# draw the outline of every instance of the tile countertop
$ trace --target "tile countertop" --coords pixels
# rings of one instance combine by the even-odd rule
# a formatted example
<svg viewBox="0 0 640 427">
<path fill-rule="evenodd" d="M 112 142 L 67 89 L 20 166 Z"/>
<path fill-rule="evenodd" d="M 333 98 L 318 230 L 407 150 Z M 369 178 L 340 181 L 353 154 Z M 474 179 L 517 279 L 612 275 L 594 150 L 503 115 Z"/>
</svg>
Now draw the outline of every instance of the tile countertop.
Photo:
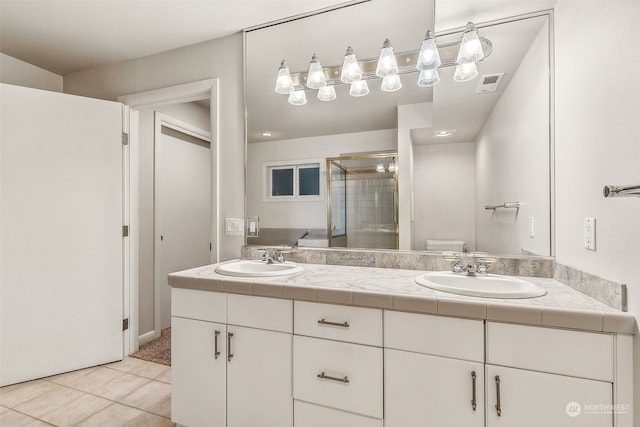
<svg viewBox="0 0 640 427">
<path fill-rule="evenodd" d="M 584 330 L 593 332 L 636 333 L 636 319 L 632 314 L 619 311 L 596 300 L 553 279 L 530 277 L 522 278 L 544 287 L 548 293 L 542 297 L 522 299 L 499 299 L 470 297 L 432 290 L 415 283 L 414 278 L 425 272 L 414 270 L 310 264 L 299 264 L 305 269 L 300 273 L 287 276 L 242 278 L 221 275 L 214 272 L 216 264 L 169 274 L 169 285 L 173 287 L 328 303 L 389 309 L 419 313 L 492 320 L 496 321 Z"/>
</svg>

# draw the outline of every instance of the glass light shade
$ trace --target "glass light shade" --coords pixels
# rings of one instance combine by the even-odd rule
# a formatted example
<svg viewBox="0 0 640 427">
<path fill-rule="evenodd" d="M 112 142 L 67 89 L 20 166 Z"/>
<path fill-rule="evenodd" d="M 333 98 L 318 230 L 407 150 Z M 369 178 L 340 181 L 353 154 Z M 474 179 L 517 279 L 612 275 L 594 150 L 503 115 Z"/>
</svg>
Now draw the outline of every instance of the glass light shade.
<svg viewBox="0 0 640 427">
<path fill-rule="evenodd" d="M 417 84 L 422 87 L 432 87 L 438 84 L 440 80 L 439 73 L 437 67 L 432 69 L 428 69 L 420 71 Z"/>
<path fill-rule="evenodd" d="M 275 91 L 280 94 L 289 94 L 294 88 L 293 82 L 290 73 L 288 66 L 285 60 L 282 60 L 281 64 L 279 69 L 275 87 Z"/>
<path fill-rule="evenodd" d="M 379 173 L 383 173 L 385 172 L 385 168 L 383 164 L 381 163 L 380 163 L 376 165 L 376 172 Z"/>
<path fill-rule="evenodd" d="M 326 78 L 320 62 L 315 53 L 312 57 L 309 68 L 306 86 L 312 89 L 319 89 L 319 88 L 327 85 Z"/>
<path fill-rule="evenodd" d="M 466 27 L 465 31 L 463 34 L 457 57 L 457 63 L 460 64 L 472 62 L 477 62 L 484 58 L 484 54 L 477 31 L 473 23 L 469 22 Z"/>
<path fill-rule="evenodd" d="M 368 85 L 366 80 L 358 80 L 360 81 L 355 81 L 351 83 L 350 90 L 350 95 L 355 97 L 359 97 L 367 95 L 369 91 Z"/>
<path fill-rule="evenodd" d="M 384 77 L 381 86 L 381 90 L 387 92 L 393 92 L 399 90 L 402 86 L 401 80 L 399 74 L 393 74 Z"/>
<path fill-rule="evenodd" d="M 430 69 L 437 68 L 441 65 L 441 60 L 437 46 L 436 41 L 432 34 L 430 30 L 428 30 L 422 43 L 416 66 L 416 70 L 426 70 Z"/>
<path fill-rule="evenodd" d="M 360 66 L 354 53 L 352 48 L 348 47 L 344 58 L 340 80 L 344 83 L 351 83 L 354 81 L 360 80 L 362 78 L 362 74 Z"/>
<path fill-rule="evenodd" d="M 394 53 L 389 39 L 386 39 L 381 50 L 377 65 L 376 72 L 376 76 L 381 77 L 385 77 L 385 76 L 398 73 L 398 67 Z"/>
<path fill-rule="evenodd" d="M 307 102 L 306 95 L 304 91 L 305 90 L 294 90 L 289 93 L 289 96 L 288 101 L 290 104 L 298 106 L 299 105 L 305 105 Z"/>
<path fill-rule="evenodd" d="M 336 99 L 336 95 L 335 88 L 333 85 L 329 85 L 319 88 L 318 92 L 317 97 L 320 101 L 332 101 Z"/>
<path fill-rule="evenodd" d="M 455 69 L 454 74 L 454 80 L 457 82 L 464 82 L 469 81 L 475 78 L 478 74 L 477 65 L 473 62 L 468 63 L 458 64 Z"/>
<path fill-rule="evenodd" d="M 394 162 L 393 161 L 388 164 L 388 171 L 392 173 L 395 172 L 396 168 L 396 166 Z"/>
</svg>

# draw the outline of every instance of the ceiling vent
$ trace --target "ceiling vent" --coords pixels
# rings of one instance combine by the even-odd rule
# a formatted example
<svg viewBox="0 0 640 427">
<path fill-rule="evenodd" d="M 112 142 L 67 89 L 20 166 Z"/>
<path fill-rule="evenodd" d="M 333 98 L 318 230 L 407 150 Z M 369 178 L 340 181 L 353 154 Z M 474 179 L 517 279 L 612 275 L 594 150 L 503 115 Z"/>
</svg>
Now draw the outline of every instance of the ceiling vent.
<svg viewBox="0 0 640 427">
<path fill-rule="evenodd" d="M 494 73 L 496 74 L 485 75 L 481 76 L 479 83 L 476 89 L 476 93 L 484 93 L 495 92 L 497 89 L 504 74 L 505 73 Z"/>
</svg>

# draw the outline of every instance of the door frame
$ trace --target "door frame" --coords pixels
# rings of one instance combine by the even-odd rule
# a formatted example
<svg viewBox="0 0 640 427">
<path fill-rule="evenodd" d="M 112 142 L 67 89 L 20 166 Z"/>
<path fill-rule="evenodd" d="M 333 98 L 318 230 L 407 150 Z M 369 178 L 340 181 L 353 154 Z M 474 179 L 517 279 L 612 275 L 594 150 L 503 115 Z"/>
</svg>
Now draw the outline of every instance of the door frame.
<svg viewBox="0 0 640 427">
<path fill-rule="evenodd" d="M 128 316 L 131 327 L 128 341 L 125 345 L 125 354 L 130 354 L 136 351 L 140 344 L 148 341 L 160 335 L 160 331 L 156 329 L 159 319 L 155 311 L 156 298 L 154 294 L 154 330 L 139 337 L 139 307 L 138 303 L 139 287 L 138 275 L 139 269 L 139 181 L 138 177 L 139 141 L 137 117 L 138 109 L 171 105 L 202 100 L 210 99 L 210 147 L 212 158 L 211 206 L 212 224 L 211 232 L 212 252 L 212 262 L 218 262 L 220 242 L 218 230 L 219 222 L 219 99 L 219 78 L 212 78 L 173 86 L 119 96 L 116 100 L 129 107 L 130 113 L 126 115 L 126 128 L 129 135 L 131 174 L 129 182 L 130 192 L 130 243 L 131 247 L 128 258 L 130 266 L 131 285 L 128 296 Z M 160 236 L 154 235 L 154 293 L 155 295 L 156 271 L 155 258 Z"/>
<path fill-rule="evenodd" d="M 159 188 L 162 152 L 161 142 L 163 126 L 198 139 L 209 143 L 209 148 L 211 151 L 212 133 L 170 116 L 166 114 L 155 111 L 154 114 L 154 194 L 153 200 L 154 210 L 154 245 L 153 266 L 154 272 L 153 276 L 154 288 L 154 327 L 152 339 L 161 335 L 161 321 L 162 253 L 162 226 L 161 205 L 162 199 L 158 190 Z M 213 217 L 214 219 L 213 204 L 210 204 L 210 212 L 212 223 L 209 225 L 214 228 Z M 212 247 L 209 262 L 214 262 L 214 252 Z M 152 334 L 148 333 L 148 338 L 146 333 L 142 341 L 147 341 Z M 214 238 L 212 229 L 210 235 L 210 239 Z M 214 173 L 212 169 L 211 173 L 212 177 Z M 213 247 L 213 240 L 210 241 Z M 213 198 L 213 190 L 211 196 Z"/>
</svg>

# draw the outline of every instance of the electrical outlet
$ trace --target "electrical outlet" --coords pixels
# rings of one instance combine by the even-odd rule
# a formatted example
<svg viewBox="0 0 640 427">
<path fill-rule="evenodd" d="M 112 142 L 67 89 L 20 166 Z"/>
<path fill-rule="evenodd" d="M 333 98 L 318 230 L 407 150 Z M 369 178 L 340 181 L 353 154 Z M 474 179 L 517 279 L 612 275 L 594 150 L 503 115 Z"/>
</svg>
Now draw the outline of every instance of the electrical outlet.
<svg viewBox="0 0 640 427">
<path fill-rule="evenodd" d="M 584 246 L 586 249 L 596 251 L 596 218 L 584 218 Z"/>
<path fill-rule="evenodd" d="M 534 217 L 528 217 L 529 233 L 529 237 L 531 238 L 535 238 L 535 233 L 534 226 L 535 220 L 534 222 Z"/>
</svg>

